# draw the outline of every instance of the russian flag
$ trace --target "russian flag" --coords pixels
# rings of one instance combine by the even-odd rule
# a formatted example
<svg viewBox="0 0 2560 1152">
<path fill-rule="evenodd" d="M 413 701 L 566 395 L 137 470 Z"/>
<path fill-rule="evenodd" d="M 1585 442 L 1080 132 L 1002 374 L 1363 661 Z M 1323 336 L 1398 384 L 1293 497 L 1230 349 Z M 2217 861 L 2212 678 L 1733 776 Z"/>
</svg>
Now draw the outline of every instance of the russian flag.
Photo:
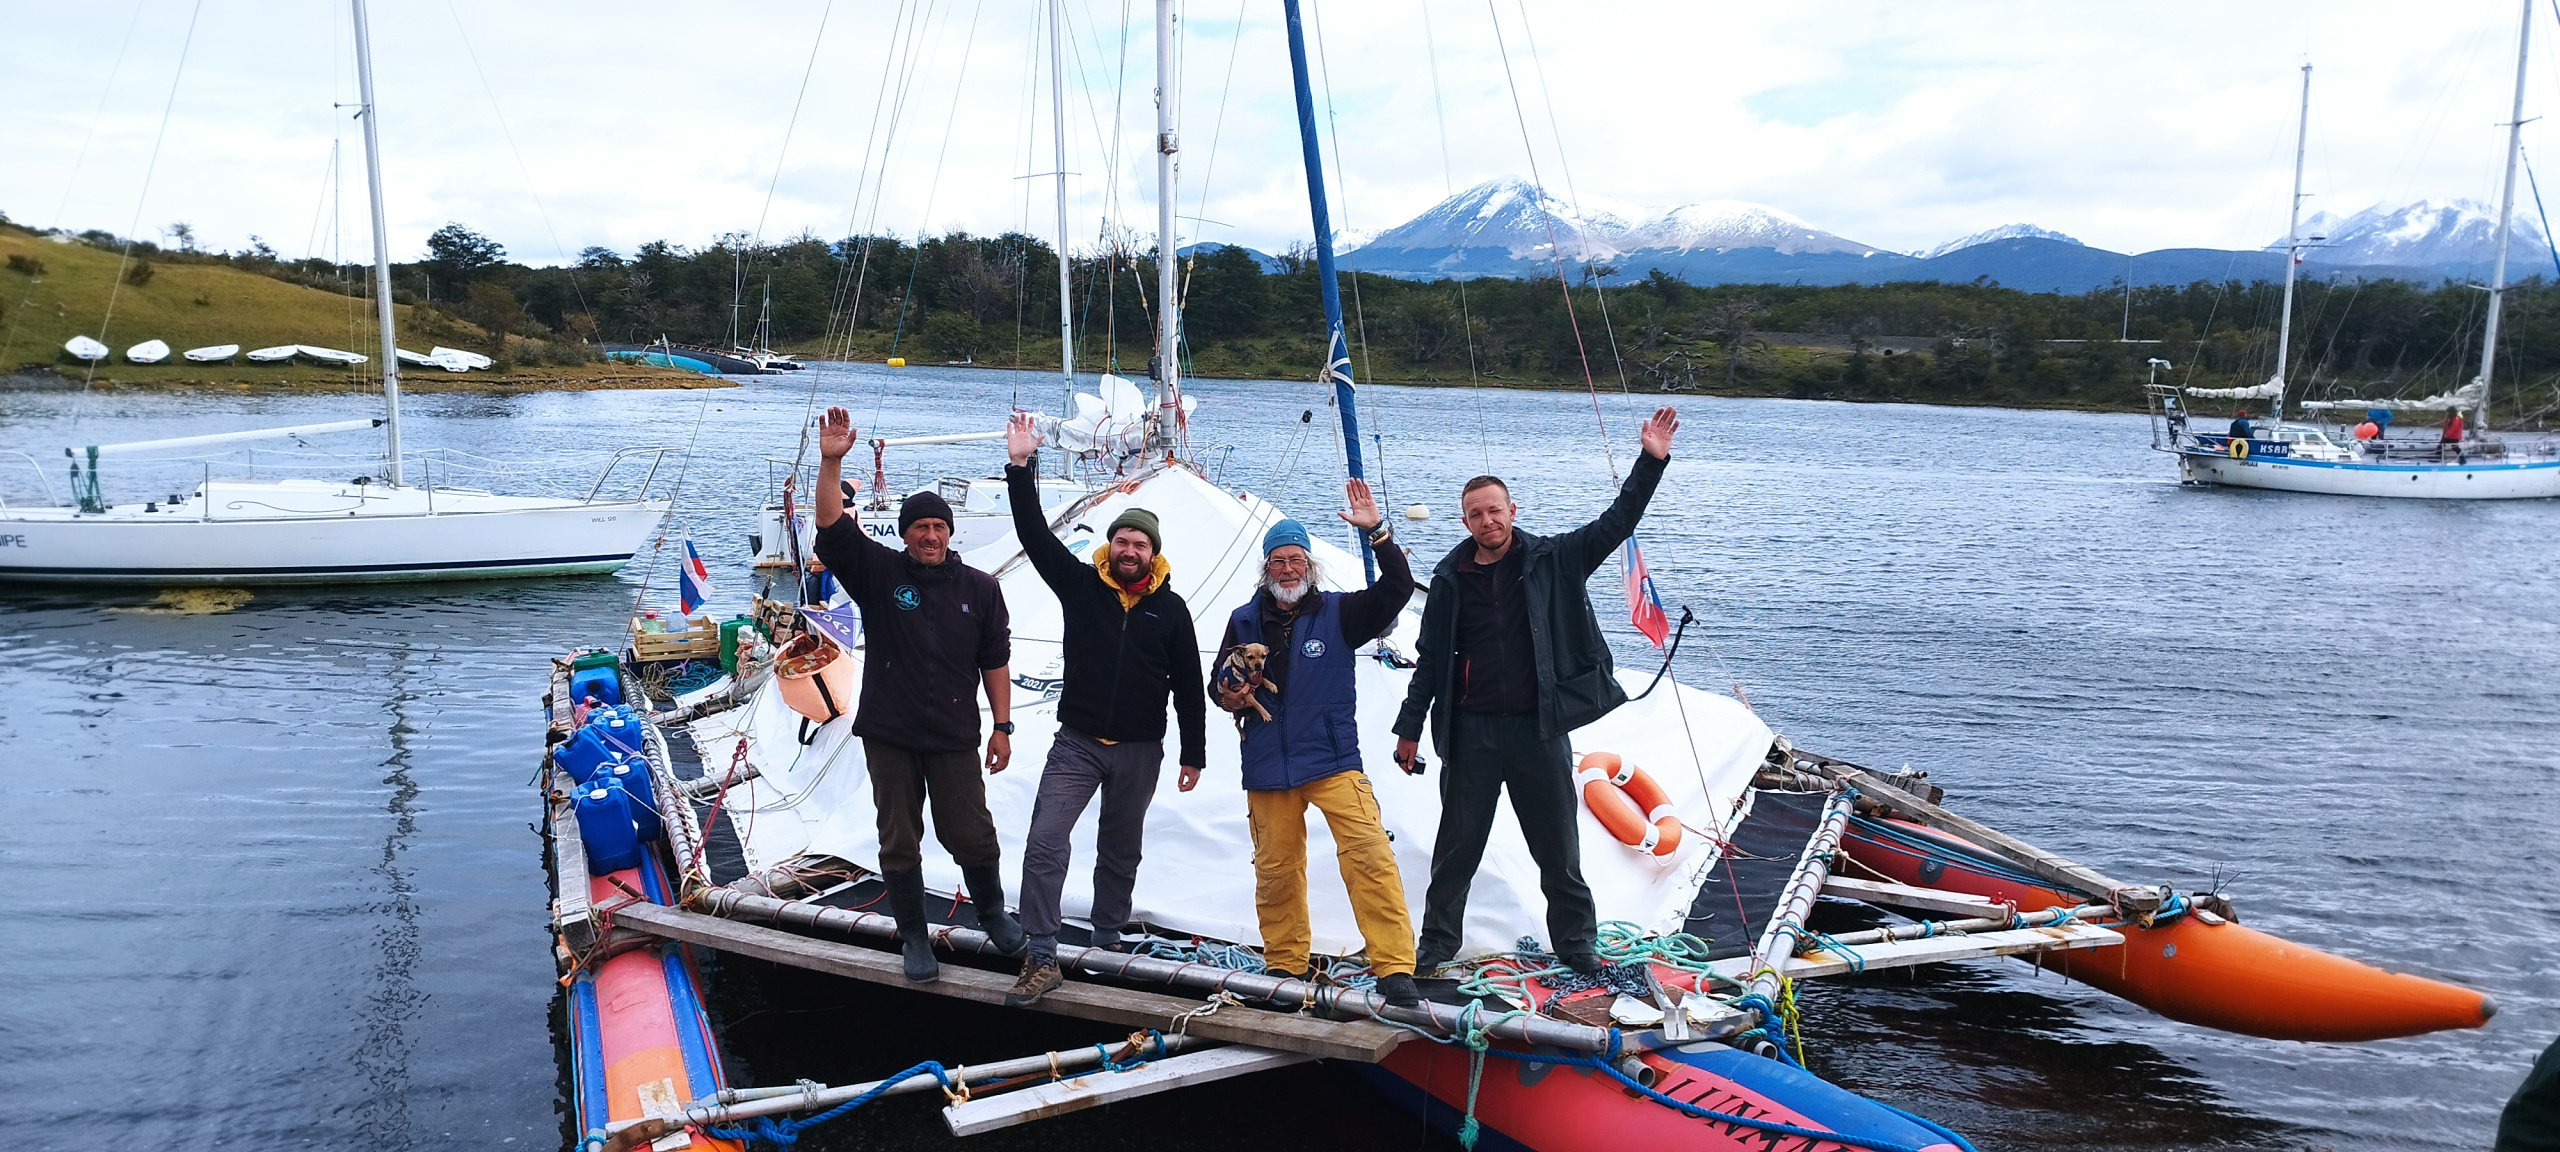
<svg viewBox="0 0 2560 1152">
<path fill-rule="evenodd" d="M 706 567 L 688 536 L 683 542 L 683 551 L 680 563 L 680 613 L 690 618 L 707 600 L 710 593 L 710 578 Z"/>
<path fill-rule="evenodd" d="M 1622 547 L 1621 555 L 1626 597 L 1634 627 L 1658 648 L 1665 646 L 1669 632 L 1669 622 L 1636 540 L 1631 536 Z"/>
</svg>

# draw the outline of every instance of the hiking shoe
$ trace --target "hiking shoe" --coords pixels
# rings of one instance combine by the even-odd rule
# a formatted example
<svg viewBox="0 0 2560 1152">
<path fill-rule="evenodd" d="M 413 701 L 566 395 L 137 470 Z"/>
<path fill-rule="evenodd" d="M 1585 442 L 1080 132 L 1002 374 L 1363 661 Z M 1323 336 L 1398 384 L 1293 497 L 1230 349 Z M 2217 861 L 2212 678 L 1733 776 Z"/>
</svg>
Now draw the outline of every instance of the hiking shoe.
<svg viewBox="0 0 2560 1152">
<path fill-rule="evenodd" d="M 1564 964 L 1572 971 L 1583 976 L 1592 976 L 1598 974 L 1604 966 L 1603 962 L 1595 953 L 1585 951 L 1566 954 L 1561 958 Z"/>
<path fill-rule="evenodd" d="M 1004 995 L 1004 1005 L 1011 1007 L 1024 1007 L 1032 1005 L 1048 992 L 1063 983 L 1063 975 L 1054 957 L 1044 957 L 1034 954 L 1026 957 L 1019 978 Z"/>
<path fill-rule="evenodd" d="M 1389 1005 L 1401 1008 L 1419 1008 L 1425 1003 L 1412 975 L 1399 973 L 1379 977 L 1376 983 L 1376 989 Z"/>
</svg>

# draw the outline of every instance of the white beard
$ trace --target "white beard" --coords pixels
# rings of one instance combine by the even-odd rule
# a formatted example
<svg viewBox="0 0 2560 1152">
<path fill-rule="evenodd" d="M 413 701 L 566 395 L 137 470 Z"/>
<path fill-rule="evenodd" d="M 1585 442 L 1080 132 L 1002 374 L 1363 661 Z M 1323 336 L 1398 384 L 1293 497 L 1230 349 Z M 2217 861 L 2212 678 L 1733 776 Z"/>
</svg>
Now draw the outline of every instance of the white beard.
<svg viewBox="0 0 2560 1152">
<path fill-rule="evenodd" d="M 1285 587 L 1275 584 L 1266 584 L 1266 588 L 1278 604 L 1284 607 L 1295 607 L 1311 589 L 1312 581 L 1302 581 L 1293 586 Z"/>
</svg>

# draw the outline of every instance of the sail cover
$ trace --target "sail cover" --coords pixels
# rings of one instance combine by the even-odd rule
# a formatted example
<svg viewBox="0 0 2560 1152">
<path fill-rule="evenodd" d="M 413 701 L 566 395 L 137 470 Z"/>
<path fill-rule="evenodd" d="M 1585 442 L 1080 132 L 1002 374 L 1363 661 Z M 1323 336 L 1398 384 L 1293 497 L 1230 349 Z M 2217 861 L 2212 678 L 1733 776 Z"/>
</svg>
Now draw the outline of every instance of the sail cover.
<svg viewBox="0 0 2560 1152">
<path fill-rule="evenodd" d="M 2401 399 L 2307 401 L 2300 404 L 2302 409 L 2325 411 L 2338 410 L 2361 411 L 2378 409 L 2388 411 L 2436 411 L 2465 410 L 2477 407 L 2485 397 L 2487 387 L 2481 381 L 2475 380 L 2459 388 L 2433 396 L 2413 400 Z"/>
<path fill-rule="evenodd" d="M 2258 385 L 2236 388 L 2207 388 L 2188 387 L 2182 390 L 2191 397 L 2222 399 L 2263 399 L 2281 396 L 2285 387 L 2281 378 L 2271 377 L 2268 381 Z"/>
<path fill-rule="evenodd" d="M 1715 848 L 1745 816 L 1749 782 L 1771 743 L 1771 731 L 1734 699 L 1666 681 L 1657 691 L 1572 734 L 1574 752 L 1610 751 L 1645 769 L 1663 788 L 1688 829 L 1670 857 L 1645 856 L 1618 841 L 1584 810 L 1581 822 L 1581 862 L 1603 921 L 1628 921 L 1650 931 L 1678 931 L 1702 881 L 1719 863 Z M 770 684 L 740 708 L 690 725 L 706 765 L 728 765 L 741 741 L 761 777 L 732 789 L 726 803 L 750 869 L 764 870 L 802 853 L 825 854 L 876 868 L 876 819 L 861 746 L 844 718 L 826 725 L 806 747 L 797 742 L 798 717 Z M 1194 792 L 1178 791 L 1173 734 L 1150 811 L 1135 903 L 1136 919 L 1169 932 L 1258 945 L 1255 885 L 1235 726 L 1212 706 L 1204 780 Z M 1232 495 L 1185 471 L 1169 470 L 1068 514 L 1059 536 L 1084 556 L 1122 509 L 1135 505 L 1158 513 L 1175 588 L 1191 606 L 1206 667 L 1231 610 L 1251 596 L 1258 567 L 1258 541 L 1280 510 L 1251 496 Z M 1056 691 L 1061 669 L 1058 603 L 1009 537 L 966 558 L 999 576 L 1013 621 L 1014 751 L 1010 768 L 988 779 L 987 799 L 1002 841 L 1008 882 L 1017 872 L 1039 778 L 1056 726 Z M 1440 764 L 1426 744 L 1427 773 L 1410 777 L 1392 766 L 1392 723 L 1413 673 L 1369 659 L 1357 671 L 1357 730 L 1369 776 L 1389 829 L 1409 911 L 1418 930 L 1439 814 Z M 1474 882 L 1464 934 L 1468 954 L 1509 950 L 1523 936 L 1549 941 L 1538 873 L 1506 798 Z M 1345 955 L 1362 947 L 1323 821 L 1310 809 L 1307 853 L 1315 947 Z M 1089 914 L 1096 810 L 1089 808 L 1075 830 L 1064 907 L 1071 921 Z M 1314 549 L 1330 589 L 1346 591 L 1361 569 L 1357 557 L 1321 540 Z M 962 878 L 948 855 L 928 844 L 925 879 L 938 892 L 958 891 Z M 1409 655 L 1418 637 L 1419 594 L 1384 643 Z M 1620 670 L 1630 693 L 1642 690 L 1650 672 Z"/>
</svg>

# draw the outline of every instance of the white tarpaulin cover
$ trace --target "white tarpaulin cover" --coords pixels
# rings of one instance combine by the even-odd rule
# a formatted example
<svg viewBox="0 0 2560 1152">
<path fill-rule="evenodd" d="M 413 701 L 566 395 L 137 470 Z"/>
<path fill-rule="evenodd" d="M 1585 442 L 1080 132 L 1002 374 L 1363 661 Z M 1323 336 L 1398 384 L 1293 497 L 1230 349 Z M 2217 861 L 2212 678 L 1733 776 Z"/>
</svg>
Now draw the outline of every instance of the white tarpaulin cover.
<svg viewBox="0 0 2560 1152">
<path fill-rule="evenodd" d="M 722 775 L 742 738 L 762 777 L 732 790 L 726 803 L 752 869 L 763 870 L 801 853 L 825 854 L 876 867 L 875 817 L 860 745 L 846 718 L 827 725 L 807 748 L 797 743 L 798 718 L 770 685 L 746 706 L 692 724 L 709 775 Z M 1213 705 L 1208 712 L 1208 762 L 1201 785 L 1188 795 L 1177 791 L 1174 732 L 1149 819 L 1135 902 L 1136 918 L 1170 931 L 1258 945 L 1251 840 L 1239 785 L 1238 740 L 1233 722 Z M 1572 735 L 1575 752 L 1611 751 L 1644 768 L 1661 784 L 1687 825 L 1725 836 L 1738 821 L 1751 777 L 1771 742 L 1770 730 L 1736 700 L 1665 681 L 1658 690 Z M 1060 536 L 1084 556 L 1121 509 L 1135 504 L 1159 515 L 1174 587 L 1192 607 L 1206 666 L 1231 610 L 1247 600 L 1258 572 L 1260 536 L 1281 513 L 1254 497 L 1229 495 L 1188 472 L 1168 471 L 1073 514 Z M 1008 902 L 1016 901 L 1022 843 L 1055 725 L 1055 697 L 1035 689 L 1060 677 L 1058 604 L 1010 536 L 967 557 L 1000 575 L 1013 621 L 1014 720 L 1013 767 L 989 779 L 988 802 L 1003 843 Z M 1418 933 L 1439 811 L 1437 755 L 1425 776 L 1409 777 L 1392 766 L 1392 723 L 1412 673 L 1367 660 L 1358 669 L 1359 729 Z M 1584 811 L 1582 862 L 1602 920 L 1627 920 L 1654 931 L 1677 931 L 1715 854 L 1709 838 L 1690 831 L 1672 858 L 1645 857 L 1616 840 Z M 1521 935 L 1548 940 L 1539 878 L 1506 800 L 1473 886 L 1465 937 L 1467 953 L 1509 950 Z M 1361 947 L 1322 818 L 1309 810 L 1310 899 L 1316 949 L 1339 955 Z M 1089 808 L 1073 836 L 1074 860 L 1063 899 L 1067 917 L 1079 921 L 1090 909 L 1095 812 Z M 937 892 L 959 890 L 959 869 L 937 845 L 925 845 L 925 880 Z M 1357 558 L 1322 540 L 1314 548 L 1332 589 L 1360 567 Z M 1386 643 L 1412 653 L 1422 599 L 1419 593 Z M 1643 689 L 1650 670 L 1620 669 L 1631 693 Z M 1425 582 L 1433 557 L 1421 557 L 1416 575 Z"/>
<path fill-rule="evenodd" d="M 2486 395 L 2486 386 L 2476 380 L 2453 391 L 2414 400 L 2344 400 L 2304 402 L 2298 406 L 2307 410 L 2344 410 L 2359 411 L 2375 409 L 2390 411 L 2445 411 L 2476 408 Z"/>
<path fill-rule="evenodd" d="M 1124 456 L 1139 452 L 1145 441 L 1145 421 L 1152 404 L 1146 393 L 1130 380 L 1105 373 L 1098 382 L 1100 395 L 1079 392 L 1073 396 L 1074 414 L 1060 418 L 1040 417 L 1044 443 L 1077 456 Z M 1180 400 L 1185 415 L 1196 409 L 1196 399 L 1186 394 Z"/>
</svg>

